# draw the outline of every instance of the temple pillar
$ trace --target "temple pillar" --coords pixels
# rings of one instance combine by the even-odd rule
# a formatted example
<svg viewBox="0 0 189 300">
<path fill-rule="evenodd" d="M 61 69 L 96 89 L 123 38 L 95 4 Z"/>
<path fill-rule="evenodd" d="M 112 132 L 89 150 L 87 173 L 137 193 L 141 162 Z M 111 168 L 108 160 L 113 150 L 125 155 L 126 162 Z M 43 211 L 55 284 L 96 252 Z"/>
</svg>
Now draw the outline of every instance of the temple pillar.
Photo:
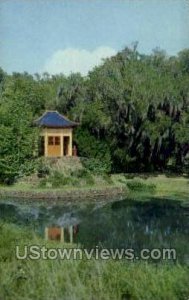
<svg viewBox="0 0 189 300">
<path fill-rule="evenodd" d="M 72 156 L 72 132 L 71 132 L 69 140 L 69 156 Z"/>
<path fill-rule="evenodd" d="M 49 156 L 48 155 L 48 137 L 47 132 L 45 132 L 44 139 L 44 145 L 45 157 Z"/>
<path fill-rule="evenodd" d="M 63 142 L 64 144 L 63 139 L 63 134 L 61 134 L 60 139 L 60 143 L 61 153 L 61 157 L 65 156 L 64 155 L 63 150 L 64 149 L 63 146 L 64 148 Z"/>
</svg>

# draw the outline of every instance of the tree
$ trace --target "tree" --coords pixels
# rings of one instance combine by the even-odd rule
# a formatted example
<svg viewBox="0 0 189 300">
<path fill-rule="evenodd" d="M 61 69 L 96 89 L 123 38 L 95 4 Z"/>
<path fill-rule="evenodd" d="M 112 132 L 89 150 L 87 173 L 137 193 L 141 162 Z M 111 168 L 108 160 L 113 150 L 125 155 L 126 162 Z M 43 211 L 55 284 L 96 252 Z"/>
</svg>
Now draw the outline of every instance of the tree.
<svg viewBox="0 0 189 300">
<path fill-rule="evenodd" d="M 20 78 L 14 78 L 14 80 L 9 78 L 5 86 L 5 89 L 2 95 L 2 99 L 0 109 L 0 176 L 0 180 L 6 182 L 12 182 L 16 176 L 22 175 L 30 172 L 33 168 L 33 162 L 32 160 L 35 156 L 34 150 L 35 150 L 37 134 L 37 130 L 32 127 L 33 116 L 32 109 L 28 102 L 27 94 L 25 90 L 20 83 Z"/>
</svg>

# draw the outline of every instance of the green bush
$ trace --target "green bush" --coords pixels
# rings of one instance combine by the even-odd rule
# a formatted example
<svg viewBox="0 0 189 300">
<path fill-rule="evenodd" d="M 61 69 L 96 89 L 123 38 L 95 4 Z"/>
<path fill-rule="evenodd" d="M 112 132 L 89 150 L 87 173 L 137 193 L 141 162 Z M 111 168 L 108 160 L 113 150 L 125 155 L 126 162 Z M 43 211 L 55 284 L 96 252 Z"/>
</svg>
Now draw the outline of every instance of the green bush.
<svg viewBox="0 0 189 300">
<path fill-rule="evenodd" d="M 110 175 L 106 174 L 103 174 L 102 178 L 103 176 L 103 180 L 104 180 L 109 184 L 113 184 L 113 181 Z"/>
<path fill-rule="evenodd" d="M 80 169 L 75 171 L 71 174 L 72 176 L 72 178 L 77 179 L 79 178 L 81 180 L 83 179 L 86 183 L 88 185 L 94 185 L 95 182 L 93 177 L 89 170 L 88 170 L 84 168 L 82 169 Z"/>
<path fill-rule="evenodd" d="M 149 184 L 141 182 L 141 181 L 134 180 L 132 181 L 127 182 L 127 187 L 132 191 L 141 191 L 150 192 L 154 192 L 156 188 L 156 185 L 154 184 Z"/>
<path fill-rule="evenodd" d="M 100 160 L 96 158 L 82 158 L 81 161 L 82 162 L 84 167 L 91 172 L 95 174 L 98 174 L 109 173 L 110 169 L 110 165 L 106 161 Z"/>
<path fill-rule="evenodd" d="M 49 167 L 44 164 L 40 164 L 37 169 L 37 174 L 39 178 L 43 178 L 50 174 L 50 170 Z"/>
<path fill-rule="evenodd" d="M 91 134 L 88 129 L 85 128 L 80 126 L 75 132 L 75 139 L 78 145 L 79 153 L 78 153 L 80 157 L 84 157 L 83 162 L 84 166 L 91 171 L 95 173 L 110 173 L 111 171 L 111 164 L 112 166 L 110 147 L 106 141 L 98 139 L 98 138 Z"/>
<path fill-rule="evenodd" d="M 93 176 L 89 173 L 87 177 L 85 178 L 87 186 L 88 185 L 94 185 L 95 182 Z"/>
<path fill-rule="evenodd" d="M 68 186 L 79 186 L 85 183 L 85 184 L 90 185 L 94 185 L 95 182 L 91 173 L 85 169 L 80 169 L 82 170 L 77 170 L 76 172 L 72 172 L 70 176 L 66 176 L 62 173 L 58 171 L 54 171 L 51 175 L 47 177 L 42 179 L 40 182 L 39 187 L 45 187 L 60 188 L 67 185 Z"/>
<path fill-rule="evenodd" d="M 57 171 L 56 171 L 51 175 L 50 180 L 52 183 L 53 187 L 59 187 L 63 185 L 65 185 L 69 183 L 69 178 L 66 177 L 61 173 Z"/>
<path fill-rule="evenodd" d="M 129 174 L 124 174 L 124 177 L 127 179 L 133 179 L 135 176 L 135 174 L 129 173 L 131 174 L 127 173 Z"/>
<path fill-rule="evenodd" d="M 41 180 L 39 186 L 42 187 L 46 187 L 59 188 L 63 186 L 72 184 L 77 183 L 72 181 L 74 181 L 73 178 L 64 176 L 65 175 L 57 171 L 55 171 L 47 178 L 45 178 Z"/>
<path fill-rule="evenodd" d="M 84 168 L 83 169 L 79 169 L 72 172 L 71 171 L 71 176 L 78 178 L 85 178 L 90 174 L 89 171 Z"/>
</svg>

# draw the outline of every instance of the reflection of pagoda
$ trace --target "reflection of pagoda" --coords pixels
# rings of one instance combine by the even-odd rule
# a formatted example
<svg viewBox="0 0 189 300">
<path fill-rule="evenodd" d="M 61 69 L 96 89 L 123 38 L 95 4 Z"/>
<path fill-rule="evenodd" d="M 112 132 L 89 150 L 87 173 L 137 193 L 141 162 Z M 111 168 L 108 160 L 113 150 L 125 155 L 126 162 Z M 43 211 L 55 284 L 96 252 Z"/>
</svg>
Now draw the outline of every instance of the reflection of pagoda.
<svg viewBox="0 0 189 300">
<path fill-rule="evenodd" d="M 60 227 L 56 226 L 48 227 L 45 228 L 45 240 L 52 240 L 68 243 L 73 243 L 76 236 L 79 230 L 79 225 L 71 225 L 73 226 L 65 227 Z"/>
</svg>

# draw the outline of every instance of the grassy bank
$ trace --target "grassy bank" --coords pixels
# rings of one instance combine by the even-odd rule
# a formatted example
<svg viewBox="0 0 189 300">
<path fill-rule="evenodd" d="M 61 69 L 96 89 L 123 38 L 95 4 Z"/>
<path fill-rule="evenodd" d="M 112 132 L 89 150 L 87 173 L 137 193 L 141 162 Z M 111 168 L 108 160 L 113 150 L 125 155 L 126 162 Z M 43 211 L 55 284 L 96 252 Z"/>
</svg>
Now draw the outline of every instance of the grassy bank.
<svg viewBox="0 0 189 300">
<path fill-rule="evenodd" d="M 120 196 L 140 199 L 149 197 L 170 198 L 181 200 L 188 202 L 189 200 L 189 178 L 182 176 L 168 174 L 166 175 L 141 173 L 135 174 L 108 174 L 104 168 L 102 163 L 93 159 L 85 159 L 77 157 L 65 157 L 67 158 L 55 159 L 49 159 L 41 158 L 36 161 L 36 167 L 35 172 L 27 176 L 23 177 L 23 175 L 16 178 L 12 185 L 0 185 L 0 198 L 6 198 L 45 199 L 49 200 L 64 199 L 76 200 L 80 199 L 91 198 L 98 200 L 102 197 L 106 198 L 110 198 L 121 195 Z"/>
<path fill-rule="evenodd" d="M 177 176 L 175 175 L 169 176 L 161 174 L 156 175 L 152 174 L 126 174 L 119 177 L 119 175 L 115 175 L 117 181 L 121 181 L 121 183 L 125 182 L 125 184 L 128 188 L 128 195 L 135 193 L 137 193 L 139 197 L 143 195 L 148 194 L 154 197 L 163 198 L 168 198 L 175 199 L 188 202 L 189 200 L 189 178 L 182 176 Z M 131 186 L 129 189 L 129 183 L 136 183 L 136 184 L 131 184 Z M 137 186 L 137 182 L 140 184 L 139 189 Z M 123 180 L 124 177 L 124 182 Z"/>
<path fill-rule="evenodd" d="M 57 260 L 53 261 L 47 260 L 22 260 L 18 261 L 15 257 L 15 245 L 23 246 L 24 245 L 43 245 L 46 243 L 30 232 L 12 225 L 5 224 L 1 224 L 0 229 L 0 233 L 1 237 L 0 242 L 0 293 L 1 299 L 11 300 L 15 299 L 22 300 L 107 300 L 109 299 L 116 300 L 131 299 L 140 300 L 162 299 L 171 300 L 181 300 L 188 299 L 189 295 L 188 278 L 189 280 L 189 271 L 186 267 L 178 265 L 158 264 L 159 265 L 139 262 L 135 263 L 123 261 L 114 261 L 110 260 L 106 261 L 84 260 Z M 55 242 L 46 242 L 47 246 L 56 247 L 62 245 Z"/>
<path fill-rule="evenodd" d="M 78 177 L 79 184 L 61 183 L 61 178 L 59 178 L 58 185 L 49 185 L 41 186 L 40 181 L 34 184 L 31 182 L 25 182 L 21 181 L 9 186 L 0 186 L 0 197 L 22 198 L 43 199 L 58 199 L 63 198 L 77 200 L 77 199 L 105 197 L 110 197 L 120 195 L 127 197 L 133 197 L 142 198 L 149 197 L 168 198 L 180 200 L 185 202 L 189 202 L 189 178 L 181 176 L 176 176 L 168 177 L 165 175 L 139 174 L 117 174 L 106 177 L 100 176 L 93 176 L 94 183 L 91 183 Z"/>
</svg>

